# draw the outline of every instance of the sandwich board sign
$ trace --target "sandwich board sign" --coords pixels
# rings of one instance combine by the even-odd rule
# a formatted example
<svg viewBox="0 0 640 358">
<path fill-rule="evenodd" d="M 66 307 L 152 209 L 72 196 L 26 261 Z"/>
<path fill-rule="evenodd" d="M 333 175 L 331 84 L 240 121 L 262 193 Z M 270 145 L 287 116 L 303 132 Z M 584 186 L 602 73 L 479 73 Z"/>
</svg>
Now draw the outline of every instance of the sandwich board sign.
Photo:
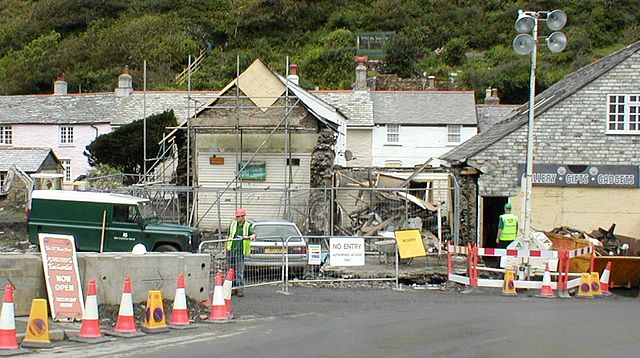
<svg viewBox="0 0 640 358">
<path fill-rule="evenodd" d="M 64 235 L 40 233 L 39 240 L 49 304 L 50 306 L 52 319 L 57 320 L 81 320 L 83 315 L 84 305 L 82 292 L 79 275 L 74 239 L 72 235 Z"/>
</svg>

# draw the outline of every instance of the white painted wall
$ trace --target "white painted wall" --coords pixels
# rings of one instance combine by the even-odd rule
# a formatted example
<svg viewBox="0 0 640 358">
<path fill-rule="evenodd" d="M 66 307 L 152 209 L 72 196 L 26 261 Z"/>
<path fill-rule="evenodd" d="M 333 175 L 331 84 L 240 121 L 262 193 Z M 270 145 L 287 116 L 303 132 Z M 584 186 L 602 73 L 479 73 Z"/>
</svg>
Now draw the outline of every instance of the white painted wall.
<svg viewBox="0 0 640 358">
<path fill-rule="evenodd" d="M 349 128 L 347 138 L 347 149 L 351 151 L 355 159 L 350 161 L 346 162 L 346 166 L 351 167 L 367 167 L 372 165 L 372 128 Z"/>
<path fill-rule="evenodd" d="M 13 140 L 13 147 L 46 148 L 51 148 L 60 161 L 66 159 L 71 160 L 71 176 L 72 180 L 83 174 L 86 174 L 90 168 L 87 159 L 83 154 L 85 147 L 91 143 L 97 136 L 111 132 L 111 126 L 107 123 L 100 123 L 93 126 L 89 124 L 71 124 L 67 126 L 74 126 L 74 143 L 61 145 L 59 138 L 59 124 L 12 124 Z"/>
<path fill-rule="evenodd" d="M 387 131 L 385 125 L 378 125 L 373 128 L 372 166 L 377 166 L 384 167 L 387 161 L 400 161 L 402 167 L 409 167 L 423 164 L 430 158 L 434 158 L 431 165 L 439 165 L 439 161 L 435 159 L 441 155 L 446 153 L 459 144 L 453 145 L 447 143 L 447 126 L 404 126 L 400 125 L 400 139 L 398 143 L 387 143 Z M 461 134 L 461 143 L 467 140 L 477 134 L 477 127 L 462 127 Z"/>
</svg>

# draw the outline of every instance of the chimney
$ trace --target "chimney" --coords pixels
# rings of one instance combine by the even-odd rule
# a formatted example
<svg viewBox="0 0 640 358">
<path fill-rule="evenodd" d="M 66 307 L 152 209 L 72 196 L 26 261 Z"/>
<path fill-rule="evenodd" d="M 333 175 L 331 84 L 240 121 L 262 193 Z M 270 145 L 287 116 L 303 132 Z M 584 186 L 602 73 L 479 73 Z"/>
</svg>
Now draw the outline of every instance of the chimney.
<svg viewBox="0 0 640 358">
<path fill-rule="evenodd" d="M 484 102 L 485 105 L 497 105 L 501 102 L 498 96 L 498 89 L 494 88 L 487 88 L 486 91 Z"/>
<path fill-rule="evenodd" d="M 358 91 L 361 90 L 367 90 L 367 81 L 366 83 L 367 68 L 366 63 L 369 59 L 365 56 L 360 56 L 355 60 L 357 61 L 356 74 L 356 79 L 355 86 L 354 90 Z"/>
<path fill-rule="evenodd" d="M 436 89 L 435 76 L 431 75 L 432 76 L 428 76 L 428 85 L 429 89 L 433 89 L 432 90 Z"/>
<path fill-rule="evenodd" d="M 122 74 L 118 78 L 118 86 L 115 90 L 116 97 L 125 97 L 130 95 L 133 91 L 132 81 L 132 77 L 129 73 L 128 65 L 125 67 Z"/>
<path fill-rule="evenodd" d="M 67 94 L 68 86 L 67 82 L 65 80 L 65 76 L 63 72 L 62 74 L 58 76 L 56 81 L 54 83 L 54 95 L 65 95 Z"/>
<path fill-rule="evenodd" d="M 295 84 L 295 85 L 299 85 L 299 77 L 297 73 L 298 65 L 293 63 L 289 65 L 289 74 L 287 77 L 288 81 Z"/>
</svg>

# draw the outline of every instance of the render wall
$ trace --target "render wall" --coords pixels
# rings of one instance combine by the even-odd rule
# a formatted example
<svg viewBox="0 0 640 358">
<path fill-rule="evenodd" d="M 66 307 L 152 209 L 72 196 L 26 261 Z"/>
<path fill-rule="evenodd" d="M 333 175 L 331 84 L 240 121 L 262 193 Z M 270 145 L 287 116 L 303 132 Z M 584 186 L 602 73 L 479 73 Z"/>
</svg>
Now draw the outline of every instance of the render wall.
<svg viewBox="0 0 640 358">
<path fill-rule="evenodd" d="M 107 123 L 98 123 L 93 125 L 87 124 L 67 124 L 74 127 L 74 144 L 60 144 L 59 133 L 59 129 L 60 125 L 20 124 L 12 124 L 13 134 L 13 147 L 22 147 L 51 148 L 54 152 L 58 159 L 63 160 L 67 159 L 71 160 L 71 176 L 72 180 L 83 174 L 87 173 L 91 167 L 88 164 L 87 157 L 83 155 L 86 146 L 95 140 L 100 135 L 111 132 L 111 126 Z"/>
<path fill-rule="evenodd" d="M 367 128 L 363 129 L 357 128 L 348 128 L 347 141 L 347 149 L 352 151 L 353 156 L 355 159 L 347 162 L 347 166 L 352 167 L 367 167 L 372 166 L 372 128 Z"/>
<path fill-rule="evenodd" d="M 384 167 L 387 161 L 401 161 L 400 167 L 410 167 L 423 164 L 430 158 L 435 158 L 431 165 L 438 165 L 439 161 L 435 159 L 454 148 L 457 144 L 453 145 L 447 143 L 447 130 L 446 126 L 406 126 L 400 125 L 400 142 L 396 143 L 391 143 L 387 142 L 387 133 L 386 126 L 375 126 L 373 129 L 373 137 L 372 166 L 380 167 Z M 477 134 L 477 127 L 462 127 L 460 144 Z"/>
</svg>

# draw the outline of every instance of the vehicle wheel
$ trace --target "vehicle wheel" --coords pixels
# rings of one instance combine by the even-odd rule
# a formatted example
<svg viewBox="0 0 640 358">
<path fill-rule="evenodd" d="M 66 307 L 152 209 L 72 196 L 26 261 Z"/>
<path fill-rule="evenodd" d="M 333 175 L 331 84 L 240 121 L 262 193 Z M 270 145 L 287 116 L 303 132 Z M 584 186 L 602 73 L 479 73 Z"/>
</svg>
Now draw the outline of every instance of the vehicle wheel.
<svg viewBox="0 0 640 358">
<path fill-rule="evenodd" d="M 165 244 L 166 245 L 160 245 L 153 251 L 160 252 L 178 252 L 178 249 L 175 247 L 174 246 Z"/>
</svg>

